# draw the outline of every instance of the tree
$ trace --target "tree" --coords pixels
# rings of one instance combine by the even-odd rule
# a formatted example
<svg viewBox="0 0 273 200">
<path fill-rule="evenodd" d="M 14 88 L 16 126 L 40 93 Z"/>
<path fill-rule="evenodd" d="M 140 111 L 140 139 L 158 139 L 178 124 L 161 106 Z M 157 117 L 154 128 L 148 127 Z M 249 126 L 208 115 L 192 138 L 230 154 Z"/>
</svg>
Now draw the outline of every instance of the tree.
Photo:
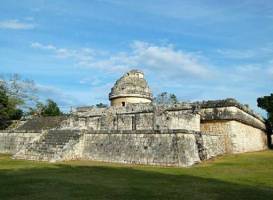
<svg viewBox="0 0 273 200">
<path fill-rule="evenodd" d="M 100 103 L 95 105 L 97 106 L 95 107 L 100 108 L 107 108 L 108 106 L 106 104 Z"/>
<path fill-rule="evenodd" d="M 12 102 L 8 95 L 7 90 L 3 84 L 0 84 L 0 129 L 3 129 L 7 127 L 11 122 L 11 120 L 17 120 L 21 118 L 23 114 L 23 112 L 22 110 L 17 108 L 16 104 L 14 104 L 13 100 Z"/>
<path fill-rule="evenodd" d="M 262 109 L 266 110 L 267 114 L 267 118 L 269 123 L 270 123 L 271 127 L 273 126 L 273 93 L 269 96 L 267 96 L 261 97 L 257 99 L 258 107 L 262 108 Z"/>
<path fill-rule="evenodd" d="M 32 107 L 30 108 L 28 113 L 27 114 L 27 115 L 38 116 L 42 116 L 42 112 L 45 106 L 42 102 L 37 102 L 35 107 Z"/>
<path fill-rule="evenodd" d="M 43 105 L 39 104 L 38 106 L 39 110 L 41 107 L 41 115 L 44 116 L 59 116 L 63 114 L 60 110 L 57 104 L 53 100 L 49 99 L 48 98 L 46 105 Z"/>
<path fill-rule="evenodd" d="M 8 113 L 8 97 L 5 89 L 3 85 L 0 85 L 0 129 L 3 129 L 7 127 L 9 118 Z"/>
<path fill-rule="evenodd" d="M 175 94 L 170 93 L 170 94 L 166 92 L 163 92 L 159 94 L 153 99 L 154 103 L 159 104 L 174 104 L 178 103 L 178 100 Z"/>
<path fill-rule="evenodd" d="M 272 144 L 271 138 L 273 127 L 273 93 L 269 95 L 271 96 L 266 96 L 258 98 L 257 101 L 258 107 L 262 108 L 262 109 L 266 110 L 267 114 L 267 118 L 266 121 L 268 136 L 267 134 L 268 142 L 268 146 L 272 148 L 271 142 Z"/>
<path fill-rule="evenodd" d="M 10 104 L 12 104 L 18 108 L 24 109 L 28 109 L 30 108 L 37 103 L 38 99 L 37 94 L 37 88 L 35 85 L 34 81 L 27 79 L 22 79 L 20 75 L 16 74 L 12 74 L 7 76 L 1 75 L 0 78 L 1 84 L 6 90 L 7 95 L 9 99 Z"/>
</svg>

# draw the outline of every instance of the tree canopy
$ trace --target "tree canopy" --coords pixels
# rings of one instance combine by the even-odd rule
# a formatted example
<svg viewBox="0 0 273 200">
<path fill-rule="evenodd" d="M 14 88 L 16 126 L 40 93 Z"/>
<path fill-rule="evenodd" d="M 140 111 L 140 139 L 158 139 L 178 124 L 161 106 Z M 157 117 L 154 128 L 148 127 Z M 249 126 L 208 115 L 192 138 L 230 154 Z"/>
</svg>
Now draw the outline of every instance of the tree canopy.
<svg viewBox="0 0 273 200">
<path fill-rule="evenodd" d="M 95 105 L 97 106 L 95 107 L 100 108 L 107 108 L 108 107 L 107 104 L 99 103 Z"/>
<path fill-rule="evenodd" d="M 21 109 L 17 108 L 17 104 L 13 101 L 13 99 L 8 96 L 8 94 L 7 90 L 3 84 L 0 84 L 0 129 L 4 129 L 5 128 L 10 124 L 11 120 L 16 120 L 21 118 L 23 114 L 23 112 Z"/>
<path fill-rule="evenodd" d="M 165 92 L 161 92 L 163 93 L 158 94 L 153 100 L 154 103 L 159 104 L 174 104 L 178 103 L 178 100 L 175 94 Z"/>
<path fill-rule="evenodd" d="M 63 115 L 59 108 L 57 104 L 53 100 L 49 99 L 46 102 L 46 104 L 40 103 L 37 96 L 37 88 L 35 85 L 34 81 L 26 79 L 22 79 L 18 74 L 13 74 L 11 75 L 0 75 L 0 129 L 4 129 L 11 124 L 12 120 L 16 120 L 20 119 L 23 115 L 25 113 L 33 115 L 44 116 L 54 116 Z M 35 105 L 36 104 L 36 108 L 33 108 Z"/>
<path fill-rule="evenodd" d="M 40 102 L 37 103 L 35 108 L 32 108 L 30 113 L 31 115 L 42 116 L 59 116 L 64 114 L 60 111 L 60 110 L 57 104 L 57 103 L 50 99 L 47 99 L 45 104 L 44 104 Z"/>
<path fill-rule="evenodd" d="M 25 79 L 23 79 L 20 75 L 16 74 L 13 74 L 9 75 L 0 75 L 0 81 L 1 85 L 5 88 L 7 96 L 9 97 L 9 102 L 14 105 L 21 109 L 26 110 L 33 106 L 37 103 L 38 99 L 37 94 L 37 90 L 38 90 L 33 80 Z"/>
<path fill-rule="evenodd" d="M 267 112 L 268 121 L 270 124 L 272 128 L 273 124 L 273 93 L 268 96 L 261 97 L 257 99 L 258 108 L 259 107 L 263 109 Z"/>
</svg>

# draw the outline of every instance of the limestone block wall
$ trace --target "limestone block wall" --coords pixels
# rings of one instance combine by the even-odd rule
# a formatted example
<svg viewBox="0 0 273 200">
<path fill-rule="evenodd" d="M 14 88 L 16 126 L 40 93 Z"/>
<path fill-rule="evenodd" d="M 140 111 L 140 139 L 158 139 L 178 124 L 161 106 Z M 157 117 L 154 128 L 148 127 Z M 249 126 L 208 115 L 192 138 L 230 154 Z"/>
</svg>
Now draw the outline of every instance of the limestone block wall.
<svg viewBox="0 0 273 200">
<path fill-rule="evenodd" d="M 210 134 L 216 133 L 223 134 L 224 138 L 224 142 L 225 148 L 227 153 L 238 153 L 255 151 L 259 151 L 263 150 L 267 148 L 267 137 L 265 131 L 242 123 L 234 120 L 233 121 L 213 122 L 205 122 L 201 124 L 201 131 Z"/>
<path fill-rule="evenodd" d="M 201 130 L 202 132 L 210 135 L 219 134 L 223 136 L 223 140 L 222 144 L 224 144 L 225 152 L 230 153 L 232 153 L 232 144 L 230 138 L 231 126 L 231 125 L 230 121 L 224 120 L 216 120 L 212 121 L 202 121 L 201 126 Z"/>
<path fill-rule="evenodd" d="M 267 148 L 267 139 L 264 122 L 259 117 L 255 117 L 255 115 L 247 112 L 235 106 L 225 107 L 205 108 L 201 109 L 201 131 L 210 134 L 221 134 L 224 136 L 224 140 L 225 148 L 227 153 L 237 153 L 263 150 Z"/>
<path fill-rule="evenodd" d="M 189 166 L 199 162 L 203 159 L 208 159 L 212 157 L 224 153 L 223 146 L 220 142 L 222 136 L 213 135 L 197 134 L 196 132 L 174 131 L 166 131 L 160 132 L 145 130 L 141 131 L 99 131 L 95 133 L 86 132 L 83 137 L 82 146 L 83 144 L 82 158 L 91 160 L 111 162 L 158 165 L 169 166 Z M 200 154 L 205 155 L 205 158 Z M 197 137 L 201 136 L 201 138 Z"/>
<path fill-rule="evenodd" d="M 84 110 L 76 112 L 73 115 L 70 119 L 69 126 L 72 128 L 77 128 L 91 130 L 154 130 L 177 129 L 183 129 L 196 131 L 200 131 L 200 116 L 190 105 L 186 105 L 175 107 L 164 107 L 149 105 L 142 105 L 143 107 L 136 105 L 132 105 L 125 107 L 112 107 L 104 109 L 88 108 Z"/>
<path fill-rule="evenodd" d="M 206 150 L 207 158 L 208 159 L 214 157 L 218 155 L 221 155 L 225 153 L 226 152 L 225 143 L 225 137 L 222 136 L 224 135 L 210 134 L 204 134 L 203 132 L 202 136 L 203 140 L 203 144 Z"/>
<path fill-rule="evenodd" d="M 265 130 L 266 128 L 264 121 L 258 116 L 254 116 L 235 106 L 232 106 L 228 107 L 222 107 L 206 108 L 202 108 L 200 112 L 201 117 L 201 121 L 208 121 L 227 120 L 235 120 L 249 125 L 260 129 Z"/>
<path fill-rule="evenodd" d="M 262 130 L 242 123 L 237 121 L 230 121 L 231 129 L 230 133 L 229 133 L 231 141 L 232 147 L 232 152 L 236 153 L 245 152 L 258 151 L 263 150 L 267 148 L 267 137 L 266 133 Z"/>
<path fill-rule="evenodd" d="M 73 140 L 69 141 L 69 143 L 65 145 L 64 149 L 62 151 L 61 160 L 69 161 L 70 160 L 78 160 L 82 159 L 83 156 L 82 156 L 84 144 L 84 134 L 82 134 L 78 140 Z"/>
<path fill-rule="evenodd" d="M 4 153 L 13 154 L 17 152 L 23 147 L 31 142 L 34 138 L 39 137 L 39 135 L 42 133 L 38 132 L 13 132 L 4 131 L 0 132 L 0 153 Z"/>
</svg>

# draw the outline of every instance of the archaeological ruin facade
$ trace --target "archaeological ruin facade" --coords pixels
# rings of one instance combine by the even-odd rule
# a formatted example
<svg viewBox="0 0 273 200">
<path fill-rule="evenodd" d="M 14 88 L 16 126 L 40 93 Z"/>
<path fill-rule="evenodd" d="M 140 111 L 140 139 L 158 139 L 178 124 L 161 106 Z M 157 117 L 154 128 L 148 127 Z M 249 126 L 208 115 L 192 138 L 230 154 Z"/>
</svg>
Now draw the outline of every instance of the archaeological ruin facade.
<svg viewBox="0 0 273 200">
<path fill-rule="evenodd" d="M 180 103 L 172 105 L 157 105 L 152 102 L 152 93 L 141 71 L 133 70 L 124 75 L 116 82 L 109 95 L 111 106 L 106 108 L 86 107 L 77 108 L 67 117 L 34 118 L 30 120 L 19 122 L 16 128 L 0 131 L 0 153 L 11 153 L 15 159 L 22 159 L 46 161 L 56 161 L 80 159 L 98 161 L 169 166 L 189 166 L 222 154 L 260 151 L 267 148 L 267 140 L 266 129 L 263 119 L 248 108 L 233 99 L 187 103 Z"/>
</svg>

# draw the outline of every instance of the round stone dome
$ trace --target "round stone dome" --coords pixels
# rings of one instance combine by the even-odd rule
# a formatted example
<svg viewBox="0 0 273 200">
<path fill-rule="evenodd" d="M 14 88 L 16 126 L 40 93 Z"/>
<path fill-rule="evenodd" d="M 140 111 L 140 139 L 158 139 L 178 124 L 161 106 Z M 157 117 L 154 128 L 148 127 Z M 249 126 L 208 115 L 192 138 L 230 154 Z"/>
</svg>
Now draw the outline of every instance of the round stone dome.
<svg viewBox="0 0 273 200">
<path fill-rule="evenodd" d="M 113 106 L 117 105 L 124 106 L 129 103 L 148 103 L 152 101 L 152 93 L 148 85 L 146 80 L 144 78 L 144 73 L 138 70 L 131 70 L 123 75 L 120 79 L 117 80 L 111 91 L 109 95 L 109 100 L 111 101 L 111 105 Z"/>
</svg>

